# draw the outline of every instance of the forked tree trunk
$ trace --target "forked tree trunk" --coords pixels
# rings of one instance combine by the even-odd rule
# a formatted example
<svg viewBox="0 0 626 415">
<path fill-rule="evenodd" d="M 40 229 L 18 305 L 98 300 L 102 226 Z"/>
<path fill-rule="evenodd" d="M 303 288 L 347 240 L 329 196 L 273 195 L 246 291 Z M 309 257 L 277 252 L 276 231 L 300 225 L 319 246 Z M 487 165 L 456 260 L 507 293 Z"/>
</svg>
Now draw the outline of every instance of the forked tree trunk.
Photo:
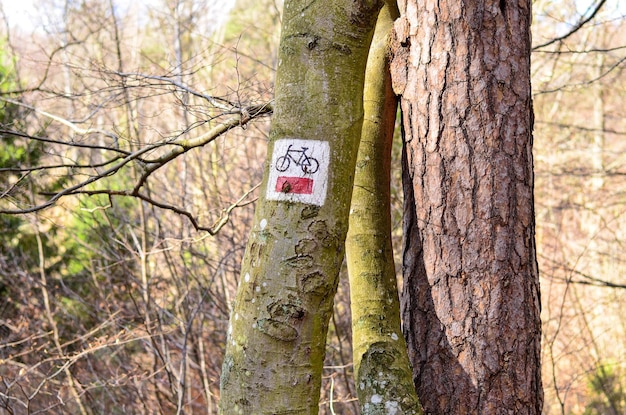
<svg viewBox="0 0 626 415">
<path fill-rule="evenodd" d="M 403 17 L 395 25 L 396 36 L 392 69 L 395 91 L 400 93 L 405 135 L 405 226 L 403 315 L 418 394 L 426 412 L 434 414 L 541 414 L 541 406 L 539 289 L 534 237 L 532 150 L 532 118 L 530 76 L 530 40 L 531 0 L 405 0 Z"/>
<path fill-rule="evenodd" d="M 373 30 L 382 2 L 377 0 L 289 0 L 285 2 L 277 74 L 275 100 L 265 175 L 251 233 L 242 267 L 240 284 L 230 320 L 228 342 L 222 371 L 220 410 L 222 414 L 316 414 L 318 410 L 322 368 L 327 330 L 344 250 L 355 164 L 363 118 L 362 98 L 365 67 Z"/>
<path fill-rule="evenodd" d="M 349 276 L 352 319 L 353 357 L 356 388 L 362 415 L 389 414 L 417 415 L 422 413 L 412 379 L 406 344 L 401 329 L 399 300 L 391 238 L 390 191 L 390 176 L 391 152 L 397 109 L 397 98 L 392 90 L 389 69 L 389 36 L 398 12 L 395 0 L 390 0 L 380 12 L 368 60 L 364 93 L 364 121 L 356 168 L 348 235 L 346 241 L 346 257 Z"/>
</svg>

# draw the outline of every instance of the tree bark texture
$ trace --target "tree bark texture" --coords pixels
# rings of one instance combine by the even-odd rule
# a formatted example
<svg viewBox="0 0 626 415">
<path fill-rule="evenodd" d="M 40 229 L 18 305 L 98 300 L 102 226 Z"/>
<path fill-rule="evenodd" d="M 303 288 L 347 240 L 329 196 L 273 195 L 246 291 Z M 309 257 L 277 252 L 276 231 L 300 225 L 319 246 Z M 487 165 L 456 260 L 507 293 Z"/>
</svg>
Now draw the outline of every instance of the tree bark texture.
<svg viewBox="0 0 626 415">
<path fill-rule="evenodd" d="M 376 19 L 382 2 L 375 0 L 305 0 L 285 1 L 277 72 L 275 100 L 266 168 L 253 226 L 242 266 L 240 283 L 231 315 L 221 382 L 220 412 L 224 414 L 317 414 L 326 336 L 344 250 L 355 165 L 363 118 L 363 86 L 366 61 Z M 326 191 L 318 193 L 320 184 Z"/>
<path fill-rule="evenodd" d="M 395 23 L 394 56 L 392 66 L 393 89 L 401 95 L 405 140 L 404 159 L 405 221 L 404 271 L 405 275 L 402 310 L 418 394 L 427 414 L 540 414 L 542 405 L 540 366 L 540 300 L 534 236 L 532 149 L 532 111 L 530 77 L 530 42 L 531 0 L 424 0 L 406 0 L 400 5 L 404 15 Z"/>
<path fill-rule="evenodd" d="M 397 109 L 397 98 L 392 89 L 389 68 L 389 37 L 394 21 L 399 15 L 395 0 L 387 3 L 379 15 L 368 59 L 365 81 L 364 98 L 364 121 L 356 167 L 348 233 L 346 241 L 346 255 L 350 284 L 355 382 L 362 415 L 391 414 L 422 414 L 421 409 L 413 383 L 406 342 L 402 335 L 399 300 L 391 238 L 390 181 L 391 152 Z"/>
</svg>

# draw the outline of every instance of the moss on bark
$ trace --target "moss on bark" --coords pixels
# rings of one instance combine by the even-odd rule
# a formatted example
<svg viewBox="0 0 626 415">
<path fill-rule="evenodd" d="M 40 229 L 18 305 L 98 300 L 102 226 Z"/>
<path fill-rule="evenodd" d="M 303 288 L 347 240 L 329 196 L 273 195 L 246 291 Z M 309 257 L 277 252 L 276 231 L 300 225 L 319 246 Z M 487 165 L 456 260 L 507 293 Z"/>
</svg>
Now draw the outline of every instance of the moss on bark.
<svg viewBox="0 0 626 415">
<path fill-rule="evenodd" d="M 391 88 L 388 57 L 388 36 L 398 12 L 394 1 L 390 1 L 380 13 L 368 60 L 364 98 L 365 118 L 355 174 L 355 180 L 346 249 L 350 281 L 355 379 L 362 415 L 389 414 L 420 414 L 421 410 L 412 380 L 412 373 L 406 347 L 401 328 L 399 303 L 391 240 L 390 197 L 390 168 L 391 148 L 396 114 L 397 100 Z"/>
</svg>

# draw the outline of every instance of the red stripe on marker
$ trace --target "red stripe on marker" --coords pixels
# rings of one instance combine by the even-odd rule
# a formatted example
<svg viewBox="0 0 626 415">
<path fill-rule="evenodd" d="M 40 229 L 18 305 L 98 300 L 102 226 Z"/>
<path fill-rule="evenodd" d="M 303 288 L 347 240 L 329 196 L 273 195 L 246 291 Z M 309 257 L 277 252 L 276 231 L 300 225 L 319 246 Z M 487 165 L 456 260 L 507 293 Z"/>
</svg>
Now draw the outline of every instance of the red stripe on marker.
<svg viewBox="0 0 626 415">
<path fill-rule="evenodd" d="M 296 177 L 279 176 L 277 179 L 275 190 L 277 192 L 285 193 L 302 194 L 313 194 L 313 179 L 308 178 Z"/>
</svg>

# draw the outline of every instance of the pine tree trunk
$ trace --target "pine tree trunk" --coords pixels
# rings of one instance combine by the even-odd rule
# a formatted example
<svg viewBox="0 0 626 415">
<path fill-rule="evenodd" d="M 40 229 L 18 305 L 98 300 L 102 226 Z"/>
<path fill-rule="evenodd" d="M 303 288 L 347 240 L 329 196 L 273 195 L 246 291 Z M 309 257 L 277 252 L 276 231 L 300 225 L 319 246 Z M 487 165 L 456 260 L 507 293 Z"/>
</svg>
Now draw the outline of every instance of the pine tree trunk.
<svg viewBox="0 0 626 415">
<path fill-rule="evenodd" d="M 531 0 L 470 1 L 466 0 L 405 0 L 403 17 L 395 25 L 396 34 L 392 75 L 396 92 L 402 94 L 401 103 L 405 135 L 405 225 L 403 315 L 418 394 L 426 412 L 434 414 L 540 414 L 542 405 L 540 366 L 540 301 L 534 237 L 532 150 L 532 112 L 530 80 L 530 36 Z"/>
<path fill-rule="evenodd" d="M 397 98 L 392 90 L 389 69 L 389 36 L 395 19 L 399 13 L 394 0 L 387 3 L 379 15 L 367 65 L 364 95 L 364 121 L 356 168 L 348 235 L 346 241 L 346 257 L 349 276 L 352 319 L 353 355 L 355 382 L 362 415 L 389 414 L 422 414 L 413 382 L 406 343 L 402 335 L 399 300 L 391 238 L 390 181 L 391 152 L 397 109 Z"/>
<path fill-rule="evenodd" d="M 362 97 L 366 60 L 377 15 L 382 3 L 378 1 L 326 0 L 290 0 L 285 2 L 277 74 L 275 100 L 265 175 L 251 233 L 242 267 L 240 284 L 230 320 L 228 341 L 222 374 L 220 410 L 222 414 L 314 414 L 318 413 L 321 378 L 327 330 L 344 250 L 355 165 L 363 118 Z"/>
</svg>

